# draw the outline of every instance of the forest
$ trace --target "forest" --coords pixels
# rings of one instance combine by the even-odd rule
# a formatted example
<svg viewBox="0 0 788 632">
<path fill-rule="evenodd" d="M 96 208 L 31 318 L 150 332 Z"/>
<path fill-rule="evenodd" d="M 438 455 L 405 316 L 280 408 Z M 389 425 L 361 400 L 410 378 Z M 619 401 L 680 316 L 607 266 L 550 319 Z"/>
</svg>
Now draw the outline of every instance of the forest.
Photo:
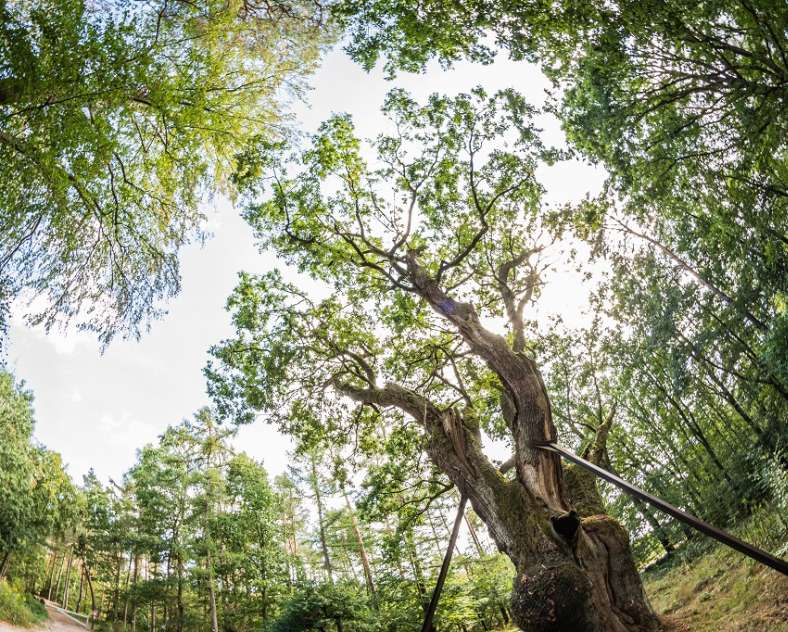
<svg viewBox="0 0 788 632">
<path fill-rule="evenodd" d="M 788 550 L 788 4 L 771 0 L 135 0 L 0 0 L 0 500 L 0 625 L 40 626 L 56 604 L 85 627 L 103 632 L 389 632 L 785 630 L 788 625 L 787 577 L 712 544 L 703 534 L 542 448 L 551 442 L 784 561 Z M 209 202 L 226 198 L 248 226 L 256 248 L 276 264 L 263 272 L 240 270 L 226 306 L 230 334 L 212 343 L 203 372 L 209 405 L 198 402 L 145 445 L 121 478 L 73 476 L 57 449 L 36 439 L 35 394 L 5 359 L 13 326 L 87 333 L 104 348 L 144 338 L 181 291 L 181 252 L 211 239 Z M 317 132 L 297 128 L 291 104 L 307 98 L 328 54 L 339 49 L 366 72 L 384 72 L 391 86 L 379 107 L 386 124 L 367 139 L 350 113 L 325 112 Z M 551 87 L 542 102 L 514 75 L 509 88 L 415 97 L 397 83 L 405 74 L 429 75 L 463 62 L 489 66 L 498 57 L 538 68 Z M 273 475 L 234 441 L 243 427 L 268 423 L 293 443 L 286 471 Z M 594 165 L 604 172 L 604 185 L 576 202 L 554 203 L 545 173 L 570 173 L 572 160 Z M 587 293 L 581 320 L 547 311 L 546 297 Z M 566 140 L 559 145 L 546 141 L 545 121 L 555 121 Z M 582 286 L 562 286 L 562 271 L 577 275 Z M 431 623 L 433 591 L 447 574 Z"/>
</svg>

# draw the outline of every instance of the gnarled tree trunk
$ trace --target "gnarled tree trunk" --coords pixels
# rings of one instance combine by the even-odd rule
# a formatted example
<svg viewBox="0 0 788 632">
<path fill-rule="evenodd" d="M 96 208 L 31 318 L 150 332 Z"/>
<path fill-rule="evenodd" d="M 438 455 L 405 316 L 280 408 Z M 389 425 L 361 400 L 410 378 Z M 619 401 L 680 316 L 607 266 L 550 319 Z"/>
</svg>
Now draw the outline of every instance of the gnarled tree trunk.
<svg viewBox="0 0 788 632">
<path fill-rule="evenodd" d="M 342 393 L 360 402 L 400 408 L 420 423 L 428 435 L 428 455 L 468 498 L 478 516 L 485 522 L 497 547 L 511 558 L 516 570 L 512 596 L 512 617 L 524 630 L 546 632 L 648 632 L 660 629 L 660 623 L 648 603 L 630 551 L 627 533 L 614 519 L 604 514 L 593 479 L 576 471 L 567 477 L 556 454 L 535 448 L 536 443 L 556 440 L 549 399 L 540 373 L 534 361 L 502 337 L 482 327 L 473 305 L 452 300 L 411 256 L 407 276 L 423 299 L 456 327 L 472 353 L 483 359 L 499 378 L 501 389 L 501 410 L 510 430 L 515 451 L 513 463 L 517 475 L 510 481 L 483 455 L 478 424 L 466 409 L 438 407 L 418 393 L 395 384 L 363 389 L 346 383 L 335 384 Z"/>
<path fill-rule="evenodd" d="M 647 601 L 633 561 L 626 532 L 614 519 L 600 512 L 601 502 L 590 502 L 595 492 L 594 482 L 576 471 L 565 479 L 559 464 L 541 478 L 549 485 L 524 484 L 519 466 L 514 480 L 505 480 L 481 453 L 479 437 L 467 420 L 451 414 L 454 427 L 462 427 L 466 442 L 464 458 L 458 458 L 450 436 L 433 435 L 430 442 L 430 454 L 469 498 L 476 512 L 488 526 L 497 546 L 513 560 L 517 572 L 512 595 L 512 611 L 515 622 L 526 630 L 552 631 L 567 630 L 582 632 L 658 630 L 659 624 Z M 585 501 L 582 506 L 571 501 L 574 496 Z"/>
</svg>

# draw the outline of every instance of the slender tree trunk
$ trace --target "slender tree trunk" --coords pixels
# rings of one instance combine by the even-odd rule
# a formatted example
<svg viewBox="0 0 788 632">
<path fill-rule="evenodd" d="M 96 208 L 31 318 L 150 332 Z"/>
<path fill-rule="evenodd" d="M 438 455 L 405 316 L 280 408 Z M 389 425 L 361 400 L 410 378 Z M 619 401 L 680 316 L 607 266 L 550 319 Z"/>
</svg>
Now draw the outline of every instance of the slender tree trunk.
<svg viewBox="0 0 788 632">
<path fill-rule="evenodd" d="M 105 621 L 109 620 L 108 619 L 108 612 L 105 607 L 105 603 L 107 600 L 107 596 L 106 592 L 101 592 L 101 599 L 99 604 L 97 618 L 99 618 L 103 615 Z"/>
<path fill-rule="evenodd" d="M 402 550 L 398 549 L 394 554 L 395 558 L 395 562 L 397 566 L 398 574 L 402 581 L 407 581 L 407 579 L 403 565 L 402 557 Z M 394 532 L 387 515 L 384 522 L 384 526 L 387 536 L 391 537 Z"/>
<path fill-rule="evenodd" d="M 84 568 L 80 563 L 80 576 L 79 583 L 78 596 L 77 601 L 75 607 L 75 612 L 79 613 L 82 602 L 83 597 L 84 579 Z"/>
<path fill-rule="evenodd" d="M 63 566 L 66 560 L 66 554 L 64 553 L 60 563 L 56 581 L 54 588 L 54 595 L 56 599 L 58 594 L 63 571 Z M 51 601 L 53 594 L 53 587 L 51 584 L 47 599 Z"/>
<path fill-rule="evenodd" d="M 211 632 L 218 632 L 218 620 L 214 580 L 213 565 L 210 551 L 207 552 L 206 564 L 208 573 L 209 601 L 211 625 Z"/>
<path fill-rule="evenodd" d="M 466 555 L 465 556 L 460 548 L 459 542 L 455 538 L 454 550 L 454 554 L 458 556 L 457 561 L 465 571 L 468 577 L 472 577 L 473 572 Z M 450 537 L 453 530 L 449 525 L 443 506 L 439 505 L 438 504 L 437 511 L 447 537 Z M 463 509 L 463 519 L 465 515 L 465 511 Z M 429 510 L 426 514 L 430 515 Z M 459 498 L 458 502 L 462 500 Z"/>
<path fill-rule="evenodd" d="M 125 632 L 127 626 L 130 596 L 130 588 L 132 581 L 132 563 L 134 570 L 134 574 L 136 577 L 137 567 L 137 558 L 133 551 L 129 551 L 129 567 L 127 573 L 125 589 L 125 596 L 123 618 L 123 628 Z"/>
<path fill-rule="evenodd" d="M 51 587 L 56 566 L 57 552 L 53 551 L 50 554 L 50 558 L 48 562 L 48 568 L 46 574 L 47 580 L 45 584 L 40 591 L 40 595 L 43 596 L 44 593 L 51 591 Z"/>
<path fill-rule="evenodd" d="M 319 535 L 325 570 L 329 584 L 333 584 L 333 575 L 331 562 L 327 544 L 324 522 L 324 511 L 316 463 L 316 459 L 314 455 L 310 455 L 310 475 L 309 479 L 315 497 L 318 514 Z"/>
<path fill-rule="evenodd" d="M 91 629 L 94 627 L 98 614 L 96 606 L 95 595 L 90 572 L 89 566 L 83 558 L 83 568 L 85 577 L 87 581 L 91 602 L 91 612 L 89 620 Z"/>
<path fill-rule="evenodd" d="M 463 553 L 460 548 L 459 542 L 455 541 L 454 553 L 459 556 L 460 562 L 468 575 L 471 576 L 471 570 Z M 438 505 L 437 512 L 441 520 L 445 532 L 449 537 L 452 532 L 452 527 L 450 527 L 443 506 Z M 465 515 L 465 511 L 463 511 L 463 518 Z"/>
<path fill-rule="evenodd" d="M 740 305 L 728 294 L 712 282 L 707 279 L 697 270 L 684 260 L 675 252 L 663 243 L 647 234 L 638 232 L 623 223 L 618 222 L 624 231 L 645 240 L 662 251 L 665 255 L 702 285 L 742 315 L 759 329 L 766 332 L 768 329 L 767 325 L 748 310 Z"/>
<path fill-rule="evenodd" d="M 478 555 L 480 558 L 486 556 L 486 552 L 483 547 L 476 531 L 476 530 L 468 516 L 467 511 L 464 515 L 464 519 L 473 543 Z"/>
<path fill-rule="evenodd" d="M 261 610 L 261 622 L 264 628 L 268 627 L 267 626 L 269 615 L 268 575 L 268 572 L 265 557 L 263 558 L 260 569 L 260 576 L 263 581 L 260 598 Z M 247 583 L 247 594 L 251 601 L 251 587 L 249 583 Z"/>
<path fill-rule="evenodd" d="M 177 632 L 181 632 L 183 630 L 183 626 L 185 613 L 183 598 L 183 563 L 180 551 L 177 558 L 177 610 L 178 614 L 176 626 Z"/>
<path fill-rule="evenodd" d="M 319 535 L 326 573 L 329 584 L 333 584 L 333 572 L 327 544 L 324 521 L 324 511 L 320 489 L 320 483 L 317 470 L 316 459 L 314 455 L 310 455 L 310 481 L 312 485 L 318 511 Z M 338 632 L 343 632 L 343 626 L 340 618 L 335 618 L 335 624 Z"/>
<path fill-rule="evenodd" d="M 617 468 L 613 467 L 607 448 L 607 436 L 615 415 L 615 408 L 611 412 L 605 426 L 599 429 L 586 457 L 593 463 L 602 467 L 613 473 L 618 474 Z M 657 519 L 650 507 L 640 499 L 632 498 L 633 503 L 637 511 L 647 521 L 658 540 L 668 556 L 672 551 L 673 547 L 667 533 Z M 600 503 L 599 509 L 604 513 L 604 508 Z M 595 498 L 602 499 L 598 494 L 594 494 Z M 593 491 L 596 492 L 596 486 Z"/>
<path fill-rule="evenodd" d="M 57 561 L 59 557 L 59 552 L 55 552 L 53 555 L 52 565 L 50 569 L 46 586 L 46 599 L 51 601 L 51 596 L 54 584 L 55 574 L 57 567 L 58 562 Z"/>
<path fill-rule="evenodd" d="M 2 561 L 0 561 L 0 579 L 4 578 L 7 572 L 9 565 L 11 553 L 10 551 L 6 551 L 2 557 Z"/>
<path fill-rule="evenodd" d="M 112 620 L 115 621 L 118 619 L 118 612 L 120 596 L 120 581 L 123 558 L 122 553 L 119 549 L 116 556 L 116 572 L 115 576 L 111 610 L 112 612 Z"/>
<path fill-rule="evenodd" d="M 69 553 L 67 565 L 65 583 L 63 595 L 62 605 L 64 609 L 68 609 L 69 590 L 70 586 L 70 580 L 73 555 Z"/>
<path fill-rule="evenodd" d="M 157 610 L 154 602 L 152 602 L 151 607 L 150 626 L 151 632 L 154 632 L 157 628 Z M 148 568 L 147 578 L 149 581 L 152 575 L 155 580 L 158 573 L 157 563 L 156 565 L 155 561 L 152 569 Z"/>
<path fill-rule="evenodd" d="M 666 555 L 669 555 L 673 552 L 674 548 L 667 533 L 651 510 L 643 501 L 633 498 L 632 500 L 637 510 L 644 518 L 651 528 L 654 535 L 665 551 Z"/>
<path fill-rule="evenodd" d="M 303 565 L 300 556 L 300 552 L 298 542 L 298 537 L 294 514 L 291 510 L 291 528 L 290 535 L 293 569 L 293 586 L 300 580 L 303 575 Z"/>
<path fill-rule="evenodd" d="M 429 508 L 424 514 L 430 527 L 430 531 L 432 535 L 432 541 L 434 548 L 434 552 L 437 557 L 442 557 L 443 553 L 442 548 L 442 541 L 437 532 L 432 514 Z"/>
<path fill-rule="evenodd" d="M 722 381 L 709 371 L 708 375 L 719 389 L 719 392 L 723 397 L 733 408 L 739 416 L 752 430 L 758 437 L 760 441 L 770 452 L 774 450 L 774 443 L 763 430 L 747 413 L 742 406 Z"/>
<path fill-rule="evenodd" d="M 357 543 L 364 573 L 367 590 L 374 606 L 377 610 L 377 597 L 370 564 L 363 537 L 359 526 L 354 507 L 352 506 L 344 485 L 342 485 L 342 493 L 349 513 L 353 530 Z"/>
<path fill-rule="evenodd" d="M 341 537 L 342 540 L 340 549 L 344 555 L 345 573 L 349 572 L 355 583 L 359 583 L 359 577 L 350 554 L 350 551 L 352 547 L 348 535 L 344 532 Z"/>
<path fill-rule="evenodd" d="M 291 586 L 295 585 L 299 580 L 303 572 L 303 568 L 300 560 L 300 556 L 298 544 L 297 529 L 294 505 L 295 501 L 292 488 L 288 488 L 288 520 L 289 526 L 287 534 L 287 541 L 290 547 L 290 556 L 288 560 L 288 565 L 292 562 L 292 575 L 290 581 Z"/>
<path fill-rule="evenodd" d="M 288 587 L 292 587 L 294 583 L 293 576 L 294 569 L 292 567 L 290 557 L 291 557 L 290 544 L 287 538 L 285 541 L 285 552 L 284 559 L 286 578 L 287 576 L 286 582 Z"/>
<path fill-rule="evenodd" d="M 413 532 L 410 528 L 404 537 L 404 543 L 411 566 L 418 595 L 424 615 L 428 612 L 430 600 L 430 595 L 426 589 L 423 572 L 420 561 L 419 553 L 415 545 Z M 435 632 L 435 627 L 433 623 L 429 628 L 429 632 Z"/>
<path fill-rule="evenodd" d="M 671 404 L 693 436 L 697 439 L 728 485 L 729 489 L 735 493 L 735 486 L 722 463 L 703 432 L 687 408 L 681 402 L 676 400 L 662 384 L 657 377 L 646 373 L 651 378 L 652 382 L 662 393 L 669 403 Z"/>
<path fill-rule="evenodd" d="M 443 587 L 448 574 L 452 556 L 455 546 L 461 523 L 461 514 L 464 514 L 465 509 L 467 502 L 467 498 L 462 497 L 454 523 L 449 535 L 448 547 L 444 555 L 440 569 L 425 616 L 422 626 L 422 632 L 427 632 L 433 628 L 433 619 Z"/>
</svg>

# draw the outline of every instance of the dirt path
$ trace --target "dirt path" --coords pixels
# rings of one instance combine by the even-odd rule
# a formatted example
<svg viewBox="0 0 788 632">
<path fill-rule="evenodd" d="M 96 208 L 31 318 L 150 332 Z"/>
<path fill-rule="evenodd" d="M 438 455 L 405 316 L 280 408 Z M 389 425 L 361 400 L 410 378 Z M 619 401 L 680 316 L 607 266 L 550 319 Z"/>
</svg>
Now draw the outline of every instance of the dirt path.
<svg viewBox="0 0 788 632">
<path fill-rule="evenodd" d="M 86 632 L 87 628 L 82 625 L 61 612 L 55 606 L 45 603 L 46 607 L 49 614 L 49 618 L 39 626 L 29 629 L 16 626 L 0 621 L 0 632 Z"/>
</svg>

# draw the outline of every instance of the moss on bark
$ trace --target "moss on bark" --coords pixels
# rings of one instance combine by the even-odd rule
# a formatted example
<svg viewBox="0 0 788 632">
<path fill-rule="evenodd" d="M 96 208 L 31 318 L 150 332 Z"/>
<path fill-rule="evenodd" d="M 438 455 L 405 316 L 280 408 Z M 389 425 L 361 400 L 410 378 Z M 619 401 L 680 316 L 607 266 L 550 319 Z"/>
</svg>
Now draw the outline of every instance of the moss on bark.
<svg viewBox="0 0 788 632">
<path fill-rule="evenodd" d="M 543 566 L 535 572 L 527 574 L 519 574 L 515 579 L 512 597 L 512 610 L 515 621 L 526 630 L 538 630 L 544 632 L 572 631 L 577 632 L 602 632 L 593 604 L 591 585 L 589 580 L 580 568 L 570 562 L 563 562 L 553 566 Z"/>
</svg>

